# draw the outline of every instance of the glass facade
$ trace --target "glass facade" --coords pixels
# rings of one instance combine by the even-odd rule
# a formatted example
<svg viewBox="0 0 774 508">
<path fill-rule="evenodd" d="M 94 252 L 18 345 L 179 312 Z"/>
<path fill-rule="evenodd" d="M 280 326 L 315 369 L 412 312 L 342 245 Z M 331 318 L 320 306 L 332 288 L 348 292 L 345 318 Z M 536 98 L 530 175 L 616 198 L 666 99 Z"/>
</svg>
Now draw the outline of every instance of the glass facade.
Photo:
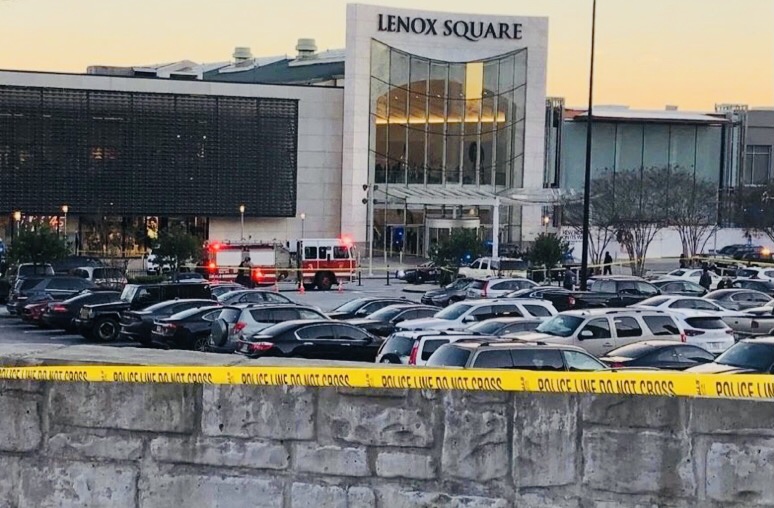
<svg viewBox="0 0 774 508">
<path fill-rule="evenodd" d="M 482 61 L 461 63 L 434 60 L 409 54 L 374 40 L 371 46 L 371 169 L 376 184 L 438 186 L 461 185 L 488 188 L 492 192 L 522 185 L 527 59 L 527 50 L 523 49 Z"/>
</svg>

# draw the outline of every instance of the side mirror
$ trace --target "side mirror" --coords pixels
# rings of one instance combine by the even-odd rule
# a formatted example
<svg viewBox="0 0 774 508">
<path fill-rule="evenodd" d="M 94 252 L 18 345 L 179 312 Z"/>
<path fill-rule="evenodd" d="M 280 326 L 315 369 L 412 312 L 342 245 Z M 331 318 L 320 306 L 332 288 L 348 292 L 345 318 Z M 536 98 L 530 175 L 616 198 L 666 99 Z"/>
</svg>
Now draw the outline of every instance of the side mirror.
<svg viewBox="0 0 774 508">
<path fill-rule="evenodd" d="M 476 322 L 476 318 L 473 316 L 467 316 L 463 318 L 462 322 L 465 323 L 471 323 Z"/>
<path fill-rule="evenodd" d="M 582 340 L 586 339 L 593 338 L 593 332 L 592 332 L 589 330 L 583 330 L 579 335 L 579 339 Z"/>
</svg>

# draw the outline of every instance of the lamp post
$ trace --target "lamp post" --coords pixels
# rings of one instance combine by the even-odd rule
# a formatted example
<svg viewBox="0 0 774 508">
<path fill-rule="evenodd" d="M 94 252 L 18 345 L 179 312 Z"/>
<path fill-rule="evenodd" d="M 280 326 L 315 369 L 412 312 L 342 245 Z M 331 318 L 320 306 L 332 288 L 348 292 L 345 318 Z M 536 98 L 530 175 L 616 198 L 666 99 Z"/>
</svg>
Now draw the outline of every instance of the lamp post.
<svg viewBox="0 0 774 508">
<path fill-rule="evenodd" d="M 302 212 L 300 215 L 301 223 L 301 238 L 303 239 L 305 235 L 304 236 L 304 231 L 306 214 Z"/>
<path fill-rule="evenodd" d="M 546 216 L 543 217 L 543 223 L 546 235 L 548 232 L 548 228 L 550 220 L 550 217 L 546 215 Z"/>
<path fill-rule="evenodd" d="M 245 204 L 240 204 L 239 208 L 241 219 L 240 224 L 241 222 L 241 227 L 240 240 L 244 241 L 244 220 Z"/>
<path fill-rule="evenodd" d="M 20 232 L 20 223 L 22 215 L 21 211 L 17 210 L 13 212 L 13 217 L 15 224 L 16 229 L 16 233 L 15 236 L 18 237 Z"/>
<path fill-rule="evenodd" d="M 585 173 L 584 186 L 583 216 L 582 239 L 582 250 L 580 284 L 580 291 L 587 291 L 589 239 L 590 233 L 590 203 L 592 147 L 593 107 L 594 58 L 595 50 L 596 0 L 593 0 L 592 11 L 591 41 L 590 64 L 587 122 Z"/>
<path fill-rule="evenodd" d="M 67 215 L 69 210 L 69 206 L 65 204 L 66 205 L 62 205 L 61 210 L 63 213 L 63 234 L 66 241 L 67 238 Z"/>
</svg>

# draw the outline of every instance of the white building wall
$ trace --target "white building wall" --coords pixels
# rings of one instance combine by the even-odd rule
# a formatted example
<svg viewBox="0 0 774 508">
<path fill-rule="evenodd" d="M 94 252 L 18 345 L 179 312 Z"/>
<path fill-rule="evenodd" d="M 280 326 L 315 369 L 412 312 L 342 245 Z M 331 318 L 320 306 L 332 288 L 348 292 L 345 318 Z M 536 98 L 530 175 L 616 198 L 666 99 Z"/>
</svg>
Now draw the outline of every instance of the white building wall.
<svg viewBox="0 0 774 508">
<path fill-rule="evenodd" d="M 338 237 L 341 220 L 341 185 L 343 89 L 339 88 L 304 86 L 243 84 L 217 82 L 185 81 L 83 75 L 0 71 L 0 83 L 10 86 L 50 87 L 116 91 L 297 99 L 299 103 L 298 116 L 298 129 L 297 218 L 251 218 L 246 210 L 245 235 L 261 241 L 293 241 L 301 237 L 301 213 L 305 213 L 304 235 L 318 237 Z M 212 240 L 239 240 L 241 230 L 239 214 L 235 209 L 235 217 L 211 218 L 209 235 Z M 70 211 L 77 215 L 77 210 Z"/>
<path fill-rule="evenodd" d="M 543 183 L 544 137 L 548 33 L 548 17 L 519 17 L 444 13 L 356 4 L 350 4 L 347 8 L 346 61 L 345 80 L 343 157 L 342 170 L 341 232 L 349 234 L 358 242 L 366 242 L 367 222 L 367 208 L 361 201 L 367 197 L 362 185 L 369 183 L 369 142 L 370 56 L 371 40 L 376 39 L 388 45 L 416 55 L 445 61 L 462 62 L 479 60 L 500 55 L 523 47 L 528 47 L 528 62 L 524 162 L 524 187 L 541 188 Z M 482 39 L 475 42 L 452 36 L 383 32 L 378 31 L 378 14 L 436 18 L 440 30 L 444 20 L 522 24 L 523 39 L 519 40 Z M 530 240 L 542 229 L 540 207 L 523 210 L 524 241 Z"/>
</svg>

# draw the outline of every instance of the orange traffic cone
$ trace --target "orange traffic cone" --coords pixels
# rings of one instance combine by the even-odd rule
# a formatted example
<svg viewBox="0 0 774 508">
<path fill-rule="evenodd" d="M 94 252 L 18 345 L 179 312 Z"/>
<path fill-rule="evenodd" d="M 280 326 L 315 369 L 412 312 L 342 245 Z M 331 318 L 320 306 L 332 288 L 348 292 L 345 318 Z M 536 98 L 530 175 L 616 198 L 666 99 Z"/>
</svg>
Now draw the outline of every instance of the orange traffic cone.
<svg viewBox="0 0 774 508">
<path fill-rule="evenodd" d="M 298 289 L 299 294 L 305 294 L 305 289 L 303 281 L 302 280 L 299 284 L 299 291 Z"/>
</svg>

